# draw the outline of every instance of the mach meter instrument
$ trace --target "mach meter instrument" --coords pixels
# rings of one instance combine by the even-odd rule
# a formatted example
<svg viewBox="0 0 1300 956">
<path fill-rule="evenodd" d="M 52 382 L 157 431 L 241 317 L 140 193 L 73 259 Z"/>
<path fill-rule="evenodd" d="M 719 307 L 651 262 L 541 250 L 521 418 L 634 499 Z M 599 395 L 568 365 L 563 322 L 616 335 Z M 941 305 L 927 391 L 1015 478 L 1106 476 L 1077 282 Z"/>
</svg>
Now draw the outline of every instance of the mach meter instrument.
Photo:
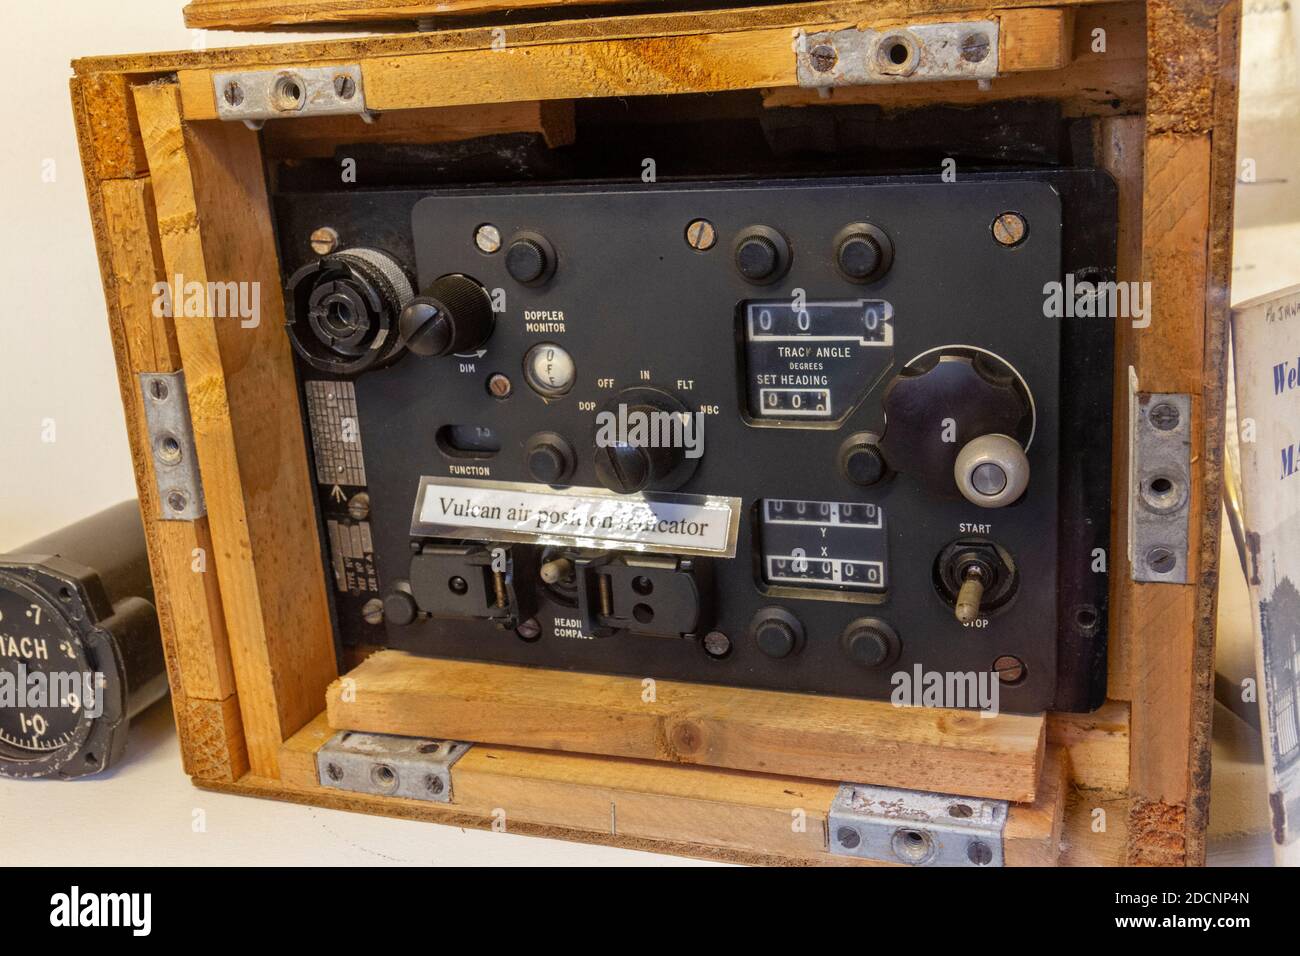
<svg viewBox="0 0 1300 956">
<path fill-rule="evenodd" d="M 0 557 L 0 776 L 73 778 L 97 773 L 115 764 L 125 749 L 129 718 L 167 694 L 163 654 L 138 503 L 129 500 Z"/>
<path fill-rule="evenodd" d="M 296 355 L 338 634 L 344 643 L 383 644 L 422 654 L 596 672 L 887 699 L 899 672 L 998 674 L 1003 710 L 1092 709 L 1104 693 L 1107 580 L 1095 557 L 1109 548 L 1112 325 L 1108 320 L 1053 317 L 1044 298 L 1068 276 L 1094 283 L 1114 278 L 1116 201 L 1112 180 L 1094 168 L 975 172 L 948 183 L 932 175 L 618 184 L 598 182 L 468 188 L 279 187 L 276 212 L 291 339 Z M 304 239 L 327 224 L 339 239 L 323 256 Z"/>
</svg>

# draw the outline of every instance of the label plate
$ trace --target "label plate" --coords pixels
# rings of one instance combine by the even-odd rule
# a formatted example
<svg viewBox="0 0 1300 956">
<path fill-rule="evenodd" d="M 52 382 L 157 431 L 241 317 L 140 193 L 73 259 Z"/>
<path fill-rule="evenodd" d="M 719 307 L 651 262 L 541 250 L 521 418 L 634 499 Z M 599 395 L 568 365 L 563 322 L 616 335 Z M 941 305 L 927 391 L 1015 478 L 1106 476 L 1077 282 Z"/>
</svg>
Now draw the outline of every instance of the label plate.
<svg viewBox="0 0 1300 956">
<path fill-rule="evenodd" d="M 703 555 L 729 558 L 735 555 L 741 500 L 733 497 L 654 493 L 627 496 L 596 488 L 557 489 L 544 485 L 422 476 L 420 482 L 411 524 L 411 535 L 487 541 L 508 541 L 654 553 Z"/>
</svg>

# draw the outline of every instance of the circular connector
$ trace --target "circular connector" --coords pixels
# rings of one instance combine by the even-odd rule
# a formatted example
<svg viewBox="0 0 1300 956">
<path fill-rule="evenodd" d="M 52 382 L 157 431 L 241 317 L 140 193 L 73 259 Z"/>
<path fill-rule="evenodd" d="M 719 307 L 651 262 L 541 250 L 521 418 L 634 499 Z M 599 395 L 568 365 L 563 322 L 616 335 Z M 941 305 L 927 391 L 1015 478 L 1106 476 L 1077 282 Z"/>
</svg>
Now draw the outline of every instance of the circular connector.
<svg viewBox="0 0 1300 956">
<path fill-rule="evenodd" d="M 1004 507 L 1017 501 L 1027 488 L 1030 471 L 1029 462 L 1019 442 L 1009 436 L 995 433 L 982 435 L 967 443 L 958 454 L 954 466 L 954 478 L 960 492 L 968 501 L 981 507 L 992 508 Z"/>
</svg>

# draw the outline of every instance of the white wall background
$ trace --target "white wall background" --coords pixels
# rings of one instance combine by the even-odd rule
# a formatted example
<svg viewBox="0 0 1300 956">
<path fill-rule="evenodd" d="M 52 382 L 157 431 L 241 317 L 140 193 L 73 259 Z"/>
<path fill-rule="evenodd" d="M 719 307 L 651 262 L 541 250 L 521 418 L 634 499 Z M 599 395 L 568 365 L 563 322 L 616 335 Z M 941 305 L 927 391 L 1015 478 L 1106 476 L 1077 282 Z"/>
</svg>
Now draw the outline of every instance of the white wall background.
<svg viewBox="0 0 1300 956">
<path fill-rule="evenodd" d="M 7 84 L 0 98 L 0 350 L 0 552 L 135 495 L 125 428 L 69 100 L 70 60 L 89 55 L 244 44 L 268 39 L 253 33 L 204 33 L 184 28 L 181 12 L 184 0 L 63 0 L 40 4 L 6 4 L 0 51 Z"/>
</svg>

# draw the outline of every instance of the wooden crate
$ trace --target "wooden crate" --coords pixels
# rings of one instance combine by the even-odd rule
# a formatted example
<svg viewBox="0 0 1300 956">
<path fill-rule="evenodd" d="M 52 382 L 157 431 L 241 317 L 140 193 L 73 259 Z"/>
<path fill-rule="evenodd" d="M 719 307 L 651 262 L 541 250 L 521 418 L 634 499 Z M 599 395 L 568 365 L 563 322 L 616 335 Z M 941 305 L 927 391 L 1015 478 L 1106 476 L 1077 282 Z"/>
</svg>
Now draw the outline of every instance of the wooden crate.
<svg viewBox="0 0 1300 956">
<path fill-rule="evenodd" d="M 1205 854 L 1223 415 L 1224 354 L 1234 167 L 1238 6 L 1235 0 L 1169 0 L 1117 3 L 944 0 L 835 1 L 696 12 L 647 13 L 207 51 L 92 58 L 75 62 L 72 98 L 155 582 L 185 767 L 199 787 L 486 828 L 504 807 L 512 830 L 746 862 L 844 862 L 828 854 L 824 820 L 838 780 L 1001 797 L 1014 802 L 1006 835 L 1008 863 L 1200 864 Z M 572 141 L 577 98 L 762 90 L 762 107 L 871 102 L 888 108 L 1048 98 L 1091 125 L 1099 159 L 1120 184 L 1120 279 L 1152 282 L 1153 322 L 1145 330 L 1118 327 L 1114 448 L 1117 504 L 1125 500 L 1127 369 L 1134 368 L 1144 390 L 1192 395 L 1193 477 L 1189 584 L 1134 584 L 1124 551 L 1126 508 L 1116 506 L 1111 558 L 1110 699 L 1096 714 L 980 717 L 953 711 L 909 711 L 866 702 L 661 683 L 653 707 L 641 703 L 639 682 L 379 654 L 338 675 L 290 348 L 281 328 L 280 282 L 263 171 L 266 160 L 329 154 L 340 138 L 432 143 L 503 131 L 541 132 L 552 145 Z M 988 17 L 999 19 L 1001 75 L 986 89 L 968 81 L 837 88 L 828 97 L 797 86 L 792 41 L 796 31 Z M 450 806 L 341 793 L 317 785 L 313 756 L 333 728 L 465 737 L 478 743 L 459 768 Z M 323 63 L 359 63 L 369 105 L 384 121 L 366 127 L 354 117 L 270 122 L 261 133 L 216 118 L 213 73 Z M 196 522 L 161 521 L 136 373 L 184 368 L 208 511 Z M 256 331 L 202 317 L 173 320 L 153 315 L 154 284 L 178 273 L 193 281 L 259 280 L 264 319 Z"/>
</svg>

